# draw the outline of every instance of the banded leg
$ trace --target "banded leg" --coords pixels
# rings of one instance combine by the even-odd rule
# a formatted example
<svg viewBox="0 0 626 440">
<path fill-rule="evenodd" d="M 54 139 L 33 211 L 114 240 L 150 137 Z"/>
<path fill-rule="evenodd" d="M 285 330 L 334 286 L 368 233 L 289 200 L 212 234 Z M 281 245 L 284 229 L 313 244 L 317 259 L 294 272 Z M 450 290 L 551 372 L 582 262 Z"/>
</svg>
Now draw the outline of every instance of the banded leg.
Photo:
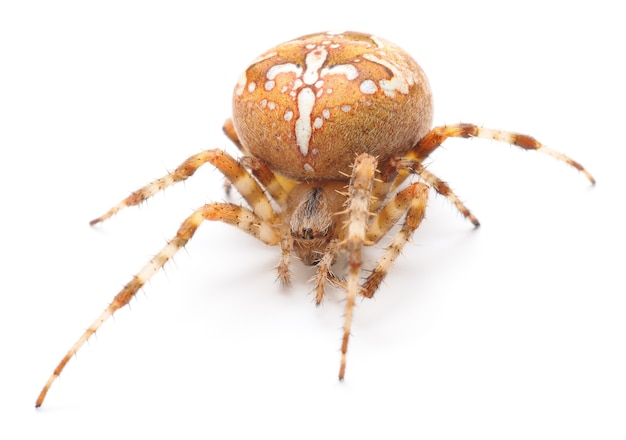
<svg viewBox="0 0 626 440">
<path fill-rule="evenodd" d="M 377 212 L 380 208 L 386 201 L 388 195 L 392 189 L 392 187 L 395 183 L 394 180 L 388 181 L 381 179 L 377 178 L 374 182 L 372 193 L 370 208 L 370 212 Z"/>
<path fill-rule="evenodd" d="M 276 245 L 279 241 L 279 234 L 271 224 L 249 210 L 245 208 L 230 204 L 209 204 L 197 210 L 183 222 L 179 228 L 175 237 L 133 277 L 131 281 L 118 293 L 110 304 L 102 313 L 89 327 L 70 349 L 55 369 L 37 398 L 36 407 L 41 406 L 51 386 L 69 361 L 89 338 L 118 310 L 128 304 L 142 286 L 173 257 L 176 252 L 184 247 L 204 220 L 221 221 L 238 227 L 268 245 Z"/>
<path fill-rule="evenodd" d="M 246 156 L 241 158 L 240 163 L 251 172 L 253 176 L 257 179 L 275 201 L 283 208 L 286 206 L 289 192 L 286 188 L 290 190 L 295 186 L 295 182 L 283 178 L 279 180 L 278 176 L 264 163 L 257 159 L 251 156 Z"/>
<path fill-rule="evenodd" d="M 233 143 L 241 152 L 245 156 L 251 156 L 250 152 L 241 144 L 233 124 L 232 119 L 228 118 L 225 122 L 222 129 L 224 133 Z"/>
<path fill-rule="evenodd" d="M 190 157 L 166 176 L 156 180 L 134 192 L 121 202 L 110 209 L 107 213 L 91 221 L 91 225 L 99 223 L 109 218 L 125 207 L 137 205 L 173 184 L 185 180 L 191 176 L 204 164 L 210 163 L 222 172 L 225 176 L 237 189 L 248 203 L 254 212 L 266 220 L 272 218 L 274 214 L 271 204 L 260 185 L 249 173 L 246 169 L 233 158 L 222 150 L 214 149 L 196 154 Z"/>
<path fill-rule="evenodd" d="M 362 286 L 362 295 L 371 298 L 378 289 L 382 281 L 414 232 L 419 226 L 425 215 L 427 204 L 429 188 L 426 184 L 419 182 L 411 185 L 400 192 L 380 211 L 368 229 L 367 234 L 367 239 L 377 243 L 406 212 L 405 221 L 382 256 L 378 260 L 377 264 Z"/>
<path fill-rule="evenodd" d="M 346 288 L 345 283 L 340 280 L 332 271 L 332 267 L 339 251 L 339 244 L 337 239 L 333 239 L 328 245 L 323 255 L 317 264 L 317 269 L 315 274 L 310 281 L 313 281 L 315 285 L 315 303 L 318 307 L 322 302 L 325 295 L 325 287 L 327 282 L 331 283 L 334 287 Z"/>
<path fill-rule="evenodd" d="M 421 139 L 413 150 L 407 156 L 407 158 L 415 159 L 419 162 L 423 162 L 426 158 L 448 138 L 453 137 L 467 138 L 474 137 L 489 139 L 505 142 L 519 147 L 526 150 L 535 150 L 542 153 L 547 154 L 575 168 L 584 174 L 587 179 L 593 184 L 595 184 L 595 180 L 592 176 L 582 165 L 566 155 L 549 148 L 530 136 L 517 133 L 491 129 L 477 126 L 473 124 L 462 123 L 448 126 L 435 127 Z"/>
<path fill-rule="evenodd" d="M 278 278 L 282 286 L 287 287 L 291 285 L 291 281 L 292 275 L 291 270 L 289 269 L 291 254 L 293 250 L 293 237 L 288 234 L 283 234 L 280 241 L 281 252 L 281 256 L 279 264 L 277 268 Z"/>
<path fill-rule="evenodd" d="M 400 159 L 393 159 L 395 166 L 401 171 L 407 171 L 418 175 L 431 186 L 440 194 L 445 197 L 460 211 L 463 216 L 474 224 L 477 228 L 480 224 L 478 220 L 461 201 L 458 197 L 452 190 L 447 183 L 443 181 L 429 171 L 418 161 L 409 159 L 402 158 Z"/>
<path fill-rule="evenodd" d="M 263 186 L 272 197 L 281 207 L 285 207 L 289 191 L 295 186 L 295 182 L 277 175 L 264 163 L 253 157 L 241 143 L 236 133 L 232 120 L 228 119 L 223 126 L 223 130 L 225 134 L 237 147 L 244 155 L 241 161 L 242 165 L 251 171 L 254 176 Z"/>
<path fill-rule="evenodd" d="M 346 291 L 347 295 L 343 336 L 341 348 L 341 361 L 339 375 L 340 380 L 344 379 L 346 364 L 346 357 L 350 333 L 352 318 L 356 297 L 360 290 L 359 278 L 362 265 L 362 249 L 366 239 L 366 231 L 370 213 L 369 208 L 377 162 L 373 156 L 364 153 L 358 156 L 355 161 L 350 182 L 347 209 L 348 222 L 345 242 L 345 246 L 348 256 L 349 267 Z"/>
</svg>

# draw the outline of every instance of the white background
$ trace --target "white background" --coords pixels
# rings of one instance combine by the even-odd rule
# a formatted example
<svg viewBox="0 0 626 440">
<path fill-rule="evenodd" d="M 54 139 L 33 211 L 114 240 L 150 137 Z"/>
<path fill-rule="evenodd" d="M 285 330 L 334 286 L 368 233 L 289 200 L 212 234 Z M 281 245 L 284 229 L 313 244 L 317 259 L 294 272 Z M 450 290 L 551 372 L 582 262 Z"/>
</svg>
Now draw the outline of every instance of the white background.
<svg viewBox="0 0 626 440">
<path fill-rule="evenodd" d="M 626 228 L 623 223 L 624 171 L 625 32 L 616 2 L 524 2 L 515 7 L 501 2 L 417 1 L 398 0 L 345 2 L 305 2 L 7 1 L 0 6 L 0 188 L 2 194 L 0 273 L 0 438 L 262 438 L 452 438 L 624 438 L 626 434 L 626 290 L 623 277 Z M 139 187 L 205 148 L 231 148 L 220 129 L 229 114 L 231 91 L 241 70 L 258 54 L 280 42 L 309 32 L 348 29 L 375 33 L 399 44 L 414 56 L 429 75 L 436 102 L 435 124 L 466 122 L 527 133 L 582 162 L 599 181 L 593 188 L 580 173 L 545 156 L 482 140 L 453 140 L 434 155 L 431 170 L 449 182 L 483 224 L 476 231 L 441 197 L 432 196 L 428 216 L 374 300 L 358 303 L 344 384 L 336 381 L 343 310 L 341 292 L 333 292 L 322 308 L 314 308 L 307 281 L 312 271 L 294 264 L 297 280 L 289 291 L 274 283 L 279 252 L 224 224 L 205 224 L 191 243 L 126 309 L 120 311 L 72 360 L 38 411 L 33 401 L 60 358 L 130 277 L 159 249 L 193 208 L 224 197 L 220 175 L 209 166 L 188 182 L 161 194 L 139 209 L 129 209 L 96 229 L 87 222 Z"/>
</svg>

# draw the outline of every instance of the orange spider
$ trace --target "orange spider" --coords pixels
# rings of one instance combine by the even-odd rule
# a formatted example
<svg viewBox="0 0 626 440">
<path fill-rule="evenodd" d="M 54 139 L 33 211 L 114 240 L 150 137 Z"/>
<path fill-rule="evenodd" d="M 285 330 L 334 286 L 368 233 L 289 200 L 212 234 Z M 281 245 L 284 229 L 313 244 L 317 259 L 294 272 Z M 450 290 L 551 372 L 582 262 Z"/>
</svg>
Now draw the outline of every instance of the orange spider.
<svg viewBox="0 0 626 440">
<path fill-rule="evenodd" d="M 326 283 L 344 288 L 347 294 L 339 376 L 343 380 L 354 304 L 357 296 L 372 297 L 403 248 L 424 217 L 430 188 L 449 199 L 464 216 L 478 227 L 479 222 L 445 183 L 424 168 L 423 161 L 449 137 L 475 137 L 492 139 L 548 154 L 580 171 L 594 184 L 594 179 L 581 165 L 563 154 L 553 151 L 529 136 L 466 124 L 460 124 L 431 128 L 433 109 L 431 89 L 423 70 L 404 50 L 384 39 L 356 32 L 339 32 L 307 35 L 272 48 L 253 61 L 240 77 L 233 94 L 233 117 L 224 126 L 225 133 L 244 155 L 239 161 L 219 149 L 202 152 L 187 159 L 176 170 L 138 190 L 90 224 L 101 223 L 124 207 L 136 205 L 169 186 L 192 176 L 200 166 L 209 163 L 216 167 L 246 200 L 248 207 L 227 203 L 210 203 L 198 209 L 183 222 L 173 239 L 140 270 L 69 350 L 46 383 L 36 402 L 37 408 L 42 404 L 50 387 L 70 359 L 100 326 L 118 310 L 128 304 L 142 286 L 178 251 L 190 240 L 204 220 L 216 220 L 231 224 L 269 245 L 278 245 L 282 249 L 277 275 L 283 284 L 291 283 L 290 260 L 293 253 L 305 264 L 317 266 L 314 281 L 317 305 L 323 301 Z M 361 283 L 362 247 L 376 244 L 401 220 L 401 226 L 367 278 Z M 348 272 L 345 281 L 333 274 L 332 266 L 340 252 L 348 255 Z M 407 183 L 407 178 L 414 175 L 421 181 Z"/>
</svg>

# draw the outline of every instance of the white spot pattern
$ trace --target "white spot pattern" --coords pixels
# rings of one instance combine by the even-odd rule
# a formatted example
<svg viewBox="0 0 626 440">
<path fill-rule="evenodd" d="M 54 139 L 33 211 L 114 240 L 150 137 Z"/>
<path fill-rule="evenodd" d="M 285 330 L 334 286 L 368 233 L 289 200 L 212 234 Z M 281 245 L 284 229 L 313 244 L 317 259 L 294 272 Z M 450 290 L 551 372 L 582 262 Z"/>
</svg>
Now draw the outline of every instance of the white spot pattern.
<svg viewBox="0 0 626 440">
<path fill-rule="evenodd" d="M 312 131 L 311 118 L 314 102 L 315 104 L 315 95 L 312 89 L 308 88 L 305 88 L 300 91 L 297 98 L 299 115 L 295 125 L 296 142 L 303 156 L 307 156 Z"/>
<path fill-rule="evenodd" d="M 274 80 L 277 75 L 284 73 L 294 73 L 296 77 L 300 77 L 302 74 L 302 68 L 296 64 L 290 63 L 284 63 L 286 64 L 273 65 L 267 72 L 265 77 L 269 80 Z"/>
<path fill-rule="evenodd" d="M 321 74 L 322 78 L 328 75 L 338 74 L 345 75 L 346 79 L 351 81 L 357 78 L 359 74 L 357 69 L 354 65 L 350 64 L 340 64 L 342 65 L 337 65 L 327 68 L 322 69 Z"/>
<path fill-rule="evenodd" d="M 318 47 L 307 54 L 305 58 L 306 71 L 304 72 L 303 81 L 306 85 L 311 85 L 317 82 L 319 78 L 319 71 L 323 64 L 326 60 L 328 56 L 328 52 L 323 47 Z"/>
<path fill-rule="evenodd" d="M 370 95 L 376 93 L 378 89 L 375 82 L 372 80 L 368 79 L 363 81 L 360 85 L 360 90 L 363 94 Z"/>
<path fill-rule="evenodd" d="M 371 54 L 364 54 L 363 58 L 387 67 L 393 74 L 392 78 L 389 80 L 380 80 L 379 83 L 381 88 L 388 97 L 394 98 L 397 92 L 404 94 L 408 94 L 409 90 L 409 87 L 415 83 L 415 77 L 409 72 L 395 64 Z"/>
<path fill-rule="evenodd" d="M 394 98 L 397 93 L 408 94 L 409 87 L 420 80 L 403 65 L 387 58 L 384 41 L 372 36 L 370 37 L 378 49 L 377 54 L 366 53 L 355 58 L 349 63 L 323 67 L 329 57 L 329 50 L 340 48 L 341 44 L 329 38 L 320 44 L 310 43 L 304 47 L 309 51 L 305 56 L 304 67 L 293 63 L 275 64 L 266 71 L 266 81 L 263 86 L 268 93 L 275 88 L 277 75 L 292 73 L 295 77 L 291 86 L 282 85 L 279 93 L 288 94 L 296 101 L 298 114 L 295 124 L 295 136 L 297 145 L 301 154 L 307 157 L 313 130 L 322 128 L 324 121 L 331 119 L 331 111 L 327 108 L 322 111 L 320 116 L 314 117 L 313 112 L 316 100 L 325 93 L 330 94 L 334 91 L 330 88 L 324 89 L 324 78 L 333 75 L 343 75 L 347 81 L 353 81 L 360 77 L 359 70 L 356 66 L 364 60 L 372 62 L 383 66 L 393 73 L 391 78 L 378 80 L 364 78 L 358 85 L 359 91 L 364 95 L 374 95 L 380 88 L 388 98 Z M 245 72 L 237 83 L 236 94 L 241 95 L 246 90 L 251 93 L 258 87 L 255 82 L 248 83 Z M 284 121 L 291 122 L 295 115 L 294 110 L 288 109 L 283 114 Z M 265 100 L 260 102 L 262 108 L 276 109 L 276 103 Z M 278 52 L 270 52 L 254 61 L 259 62 L 276 56 Z M 339 108 L 344 112 L 350 112 L 354 106 L 345 103 Z M 308 172 L 314 172 L 313 167 L 306 162 L 304 169 Z M 330 37 L 343 34 L 342 32 L 326 34 Z M 371 43 L 366 45 L 372 47 Z"/>
</svg>

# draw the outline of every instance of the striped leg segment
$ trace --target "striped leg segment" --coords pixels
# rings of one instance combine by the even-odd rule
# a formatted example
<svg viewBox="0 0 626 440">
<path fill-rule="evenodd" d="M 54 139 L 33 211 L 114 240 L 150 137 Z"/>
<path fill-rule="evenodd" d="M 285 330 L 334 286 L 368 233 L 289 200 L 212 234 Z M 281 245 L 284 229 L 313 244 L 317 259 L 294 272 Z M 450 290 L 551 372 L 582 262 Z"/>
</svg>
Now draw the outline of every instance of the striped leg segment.
<svg viewBox="0 0 626 440">
<path fill-rule="evenodd" d="M 462 123 L 453 125 L 436 127 L 431 130 L 427 135 L 422 138 L 412 152 L 406 157 L 422 162 L 426 158 L 447 139 L 451 137 L 468 138 L 475 137 L 500 141 L 514 145 L 526 150 L 535 150 L 542 153 L 547 154 L 573 167 L 583 173 L 588 180 L 595 185 L 595 179 L 580 163 L 565 155 L 549 148 L 530 136 L 516 133 L 486 128 L 471 124 Z"/>
<path fill-rule="evenodd" d="M 406 212 L 405 221 L 400 229 L 395 235 L 391 243 L 379 260 L 369 276 L 363 284 L 361 292 L 363 296 L 371 298 L 377 290 L 398 256 L 415 231 L 419 226 L 425 215 L 427 204 L 429 188 L 426 184 L 419 182 L 411 185 L 397 194 L 389 202 L 377 215 L 371 224 L 367 232 L 367 239 L 377 243 Z"/>
<path fill-rule="evenodd" d="M 288 190 L 291 190 L 295 184 L 295 182 L 277 175 L 264 163 L 253 157 L 241 143 L 236 133 L 232 120 L 228 119 L 223 126 L 223 130 L 225 134 L 237 147 L 245 156 L 241 159 L 242 165 L 251 171 L 253 174 L 277 203 L 281 206 L 285 206 L 288 194 Z"/>
<path fill-rule="evenodd" d="M 362 263 L 362 249 L 366 241 L 366 233 L 370 212 L 370 202 L 377 162 L 375 158 L 367 154 L 361 154 L 356 158 L 350 182 L 347 209 L 348 222 L 345 242 L 345 246 L 348 256 L 348 262 L 349 266 L 347 282 L 347 295 L 344 324 L 344 329 L 341 350 L 341 362 L 339 374 L 340 381 L 344 378 L 346 365 L 346 357 L 350 333 L 353 311 L 357 294 L 361 291 L 359 279 Z"/>
<path fill-rule="evenodd" d="M 333 239 L 328 245 L 323 255 L 318 262 L 317 267 L 316 274 L 309 280 L 315 283 L 315 303 L 318 307 L 322 302 L 325 296 L 325 290 L 327 281 L 333 285 L 333 286 L 345 289 L 346 287 L 345 283 L 338 279 L 331 269 L 336 259 L 339 249 L 339 244 L 337 239 Z"/>
<path fill-rule="evenodd" d="M 394 159 L 394 165 L 401 171 L 407 171 L 418 175 L 431 186 L 440 194 L 447 198 L 461 213 L 464 217 L 473 223 L 477 228 L 480 224 L 478 220 L 461 201 L 458 197 L 452 190 L 447 183 L 443 181 L 429 171 L 418 161 L 409 159 L 402 158 L 400 159 Z"/>
<path fill-rule="evenodd" d="M 173 184 L 185 180 L 191 176 L 204 164 L 210 163 L 220 170 L 241 194 L 253 210 L 265 220 L 272 218 L 274 213 L 268 198 L 259 184 L 241 164 L 222 150 L 214 149 L 195 154 L 186 160 L 173 171 L 167 175 L 154 181 L 133 193 L 106 213 L 90 222 L 91 226 L 109 218 L 125 207 L 137 205 Z"/>
<path fill-rule="evenodd" d="M 253 176 L 257 179 L 275 201 L 282 207 L 286 206 L 289 193 L 285 188 L 292 189 L 295 183 L 284 178 L 283 177 L 280 181 L 278 176 L 264 163 L 257 159 L 251 156 L 246 156 L 241 158 L 240 163 L 251 172 Z"/>
<path fill-rule="evenodd" d="M 293 249 L 293 238 L 289 235 L 283 234 L 280 241 L 281 252 L 281 256 L 277 270 L 278 274 L 278 278 L 280 282 L 283 287 L 287 287 L 291 285 L 292 273 L 290 269 L 290 262 L 291 256 Z"/>
<path fill-rule="evenodd" d="M 271 224 L 249 210 L 245 208 L 230 204 L 209 204 L 197 210 L 182 223 L 173 239 L 169 241 L 165 247 L 149 261 L 115 297 L 111 303 L 89 327 L 70 349 L 55 369 L 37 398 L 36 407 L 41 406 L 51 386 L 69 361 L 90 337 L 118 310 L 128 304 L 145 283 L 171 259 L 175 253 L 186 245 L 204 220 L 221 221 L 238 227 L 268 245 L 276 245 L 279 241 L 279 234 Z"/>
</svg>

